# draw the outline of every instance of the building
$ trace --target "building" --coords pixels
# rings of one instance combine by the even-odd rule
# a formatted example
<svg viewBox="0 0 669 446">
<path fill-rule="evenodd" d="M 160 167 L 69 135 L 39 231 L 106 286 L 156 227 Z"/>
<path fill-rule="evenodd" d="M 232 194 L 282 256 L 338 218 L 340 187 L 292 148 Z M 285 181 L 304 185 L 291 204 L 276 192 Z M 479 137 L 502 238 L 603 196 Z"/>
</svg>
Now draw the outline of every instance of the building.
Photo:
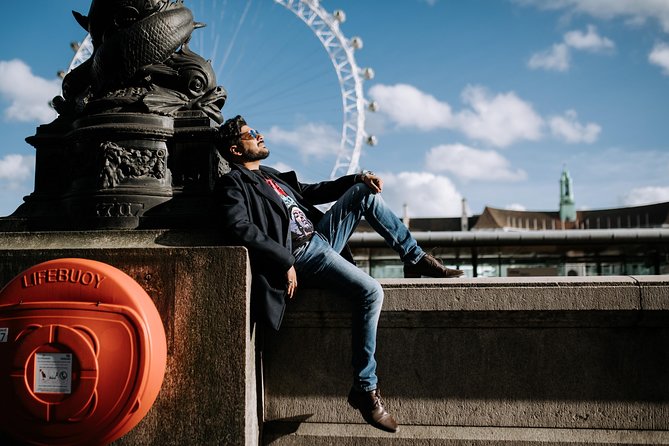
<svg viewBox="0 0 669 446">
<path fill-rule="evenodd" d="M 576 210 L 571 177 L 564 169 L 560 181 L 560 206 L 558 211 L 524 211 L 503 209 L 486 206 L 480 215 L 455 217 L 451 218 L 409 218 L 405 215 L 404 220 L 420 243 L 447 264 L 464 269 L 468 277 L 489 276 L 606 275 L 641 275 L 669 273 L 669 202 L 640 206 L 593 210 Z M 402 266 L 397 257 L 363 220 L 350 241 L 359 266 L 375 277 L 402 277 Z"/>
<path fill-rule="evenodd" d="M 641 206 L 607 209 L 574 211 L 573 217 L 568 220 L 564 219 L 560 211 L 520 211 L 495 208 L 486 206 L 482 214 L 476 217 L 472 230 L 534 231 L 538 230 L 617 229 L 669 228 L 669 202 Z"/>
</svg>

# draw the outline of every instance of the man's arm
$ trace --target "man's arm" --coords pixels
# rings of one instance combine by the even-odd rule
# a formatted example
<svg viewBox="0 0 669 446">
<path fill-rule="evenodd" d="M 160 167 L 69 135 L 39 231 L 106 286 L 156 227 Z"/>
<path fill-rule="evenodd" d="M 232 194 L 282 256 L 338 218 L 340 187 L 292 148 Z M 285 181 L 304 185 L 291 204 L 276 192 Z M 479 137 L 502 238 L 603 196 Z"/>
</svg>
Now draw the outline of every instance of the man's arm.
<svg viewBox="0 0 669 446">
<path fill-rule="evenodd" d="M 299 183 L 301 189 L 300 191 L 303 197 L 313 204 L 321 204 L 335 201 L 341 197 L 341 195 L 356 183 L 358 182 L 358 175 L 353 174 L 341 177 L 335 180 L 325 181 L 312 184 Z"/>
<path fill-rule="evenodd" d="M 362 182 L 366 184 L 374 194 L 382 192 L 383 183 L 382 179 L 371 172 L 362 172 L 364 173 L 343 176 L 336 180 L 310 184 L 300 183 L 301 191 L 302 195 L 306 198 L 313 204 L 320 204 L 335 201 L 354 184 Z"/>
</svg>

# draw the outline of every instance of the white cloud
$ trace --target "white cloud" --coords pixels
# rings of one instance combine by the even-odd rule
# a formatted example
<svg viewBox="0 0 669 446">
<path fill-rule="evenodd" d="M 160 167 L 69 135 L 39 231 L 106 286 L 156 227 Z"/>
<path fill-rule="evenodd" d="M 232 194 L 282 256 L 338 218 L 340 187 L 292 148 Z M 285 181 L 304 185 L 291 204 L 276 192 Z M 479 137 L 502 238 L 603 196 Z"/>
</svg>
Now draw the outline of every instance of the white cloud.
<svg viewBox="0 0 669 446">
<path fill-rule="evenodd" d="M 596 27 L 592 25 L 588 25 L 586 33 L 576 30 L 567 32 L 564 36 L 564 40 L 567 45 L 575 49 L 596 52 L 600 52 L 612 50 L 615 48 L 615 44 L 610 39 L 598 35 Z"/>
<path fill-rule="evenodd" d="M 551 132 L 556 138 L 561 139 L 569 143 L 592 143 L 596 141 L 601 131 L 601 127 L 597 124 L 593 123 L 582 124 L 577 121 L 578 116 L 575 110 L 569 110 L 562 116 L 554 116 L 549 119 L 549 125 Z"/>
<path fill-rule="evenodd" d="M 517 203 L 513 203 L 506 206 L 505 207 L 506 210 L 521 211 L 526 211 L 527 209 L 524 205 Z"/>
<path fill-rule="evenodd" d="M 496 151 L 475 149 L 461 144 L 441 145 L 433 148 L 426 154 L 426 168 L 433 172 L 448 172 L 466 181 L 470 180 L 487 181 L 518 181 L 526 178 L 526 174 L 522 169 L 512 170 L 509 161 L 500 155 Z"/>
<path fill-rule="evenodd" d="M 380 103 L 380 113 L 385 115 L 400 126 L 411 126 L 424 130 L 445 128 L 461 132 L 472 140 L 481 141 L 495 147 L 503 148 L 521 141 L 537 141 L 543 138 L 543 128 L 546 122 L 534 109 L 531 103 L 525 101 L 512 92 L 492 94 L 481 86 L 467 86 L 462 93 L 462 101 L 465 106 L 461 111 L 453 112 L 449 104 L 442 102 L 410 85 L 401 84 L 397 85 L 376 85 L 370 91 L 372 98 Z M 548 125 L 553 136 L 569 143 L 592 143 L 597 141 L 602 127 L 595 123 L 580 124 L 576 111 L 568 110 L 561 116 L 548 117 Z M 484 154 L 489 162 L 493 162 L 493 156 L 500 157 L 494 161 L 499 167 L 504 159 L 494 152 L 477 151 L 479 158 Z M 499 170 L 501 177 L 496 179 L 520 178 L 520 172 L 512 172 L 506 165 L 505 169 Z M 669 56 L 669 45 L 666 50 Z M 459 155 L 464 156 L 462 149 Z M 424 115 L 428 119 L 421 119 Z"/>
<path fill-rule="evenodd" d="M 533 54 L 528 61 L 528 67 L 532 69 L 543 69 L 553 71 L 566 72 L 570 67 L 570 54 L 567 45 L 563 43 L 555 44 L 550 49 Z"/>
<path fill-rule="evenodd" d="M 654 187 L 650 186 L 648 187 L 644 187 L 632 189 L 631 191 L 623 196 L 621 200 L 624 206 L 636 206 L 654 203 L 665 202 L 669 201 L 669 187 Z"/>
<path fill-rule="evenodd" d="M 272 126 L 265 136 L 267 141 L 268 147 L 272 149 L 271 144 L 283 144 L 295 148 L 304 157 L 313 157 L 320 158 L 331 155 L 340 151 L 340 146 L 341 134 L 331 126 L 326 124 L 311 123 L 307 123 L 292 130 L 283 129 L 277 126 Z"/>
<path fill-rule="evenodd" d="M 461 132 L 472 139 L 485 142 L 497 147 L 505 147 L 522 140 L 538 141 L 542 135 L 543 120 L 534 110 L 531 104 L 521 99 L 513 92 L 501 93 L 492 95 L 482 86 L 467 86 L 462 93 L 462 100 L 466 107 L 461 112 L 453 113 L 449 103 L 442 102 L 414 87 L 406 84 L 386 85 L 379 84 L 370 88 L 370 97 L 379 103 L 379 112 L 388 117 L 399 126 L 414 127 L 423 130 L 431 130 L 445 128 Z"/>
<path fill-rule="evenodd" d="M 564 10 L 569 14 L 582 14 L 601 19 L 610 19 L 621 18 L 635 25 L 642 24 L 649 20 L 657 20 L 665 32 L 669 32 L 669 2 L 665 0 L 515 0 L 517 4 L 532 5 L 543 9 Z"/>
<path fill-rule="evenodd" d="M 568 31 L 563 38 L 563 42 L 555 44 L 550 49 L 533 54 L 528 62 L 528 67 L 532 69 L 541 69 L 564 72 L 569 70 L 571 63 L 571 49 L 593 52 L 606 52 L 611 51 L 615 48 L 615 44 L 609 39 L 598 34 L 595 26 L 589 24 L 585 33 L 579 30 Z"/>
<path fill-rule="evenodd" d="M 514 92 L 502 93 L 492 96 L 485 88 L 478 86 L 469 86 L 463 91 L 462 98 L 464 103 L 471 107 L 458 113 L 454 118 L 456 127 L 470 138 L 485 142 L 497 147 L 505 147 L 522 140 L 538 141 L 542 135 L 543 120 L 534 110 L 531 104 L 520 99 Z"/>
<path fill-rule="evenodd" d="M 0 182 L 11 189 L 19 187 L 21 183 L 33 177 L 35 159 L 34 156 L 25 156 L 18 154 L 9 154 L 0 159 Z"/>
<path fill-rule="evenodd" d="M 429 217 L 460 216 L 462 204 L 461 205 L 462 196 L 449 178 L 425 172 L 402 172 L 400 173 L 379 173 L 384 181 L 384 187 L 382 195 L 390 207 L 399 215 L 405 203 L 411 217 Z"/>
<path fill-rule="evenodd" d="M 57 114 L 48 104 L 51 99 L 60 93 L 61 81 L 57 79 L 49 80 L 34 75 L 29 66 L 20 60 L 15 59 L 8 61 L 0 61 L 0 97 L 9 102 L 9 107 L 3 112 L 7 119 L 18 121 L 28 121 L 49 122 L 56 118 Z"/>
<path fill-rule="evenodd" d="M 662 42 L 656 44 L 649 55 L 649 62 L 656 65 L 660 66 L 664 75 L 669 75 L 669 44 Z"/>
<path fill-rule="evenodd" d="M 425 130 L 451 127 L 452 115 L 450 104 L 437 100 L 434 96 L 425 93 L 413 86 L 405 84 L 386 85 L 376 84 L 369 91 L 369 96 L 380 104 L 380 112 L 388 116 L 398 125 L 404 127 L 414 127 Z"/>
<path fill-rule="evenodd" d="M 279 161 L 275 163 L 269 163 L 268 165 L 273 168 L 281 172 L 291 171 L 295 170 L 293 167 L 286 163 Z"/>
</svg>

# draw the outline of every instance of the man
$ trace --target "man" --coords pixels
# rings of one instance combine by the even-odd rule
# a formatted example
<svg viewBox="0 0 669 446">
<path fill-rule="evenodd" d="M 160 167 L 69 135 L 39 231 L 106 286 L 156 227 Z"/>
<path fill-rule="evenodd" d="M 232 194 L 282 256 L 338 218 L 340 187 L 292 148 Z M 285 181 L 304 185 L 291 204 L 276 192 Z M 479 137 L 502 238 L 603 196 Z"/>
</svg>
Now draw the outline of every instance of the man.
<svg viewBox="0 0 669 446">
<path fill-rule="evenodd" d="M 312 184 L 299 183 L 294 172 L 281 173 L 260 163 L 270 155 L 261 134 L 249 126 L 240 115 L 221 124 L 219 151 L 230 164 L 232 170 L 221 178 L 220 187 L 224 232 L 229 235 L 232 242 L 248 247 L 253 275 L 251 294 L 253 316 L 278 330 L 282 320 L 287 298 L 292 298 L 299 284 L 310 283 L 331 288 L 353 298 L 352 346 L 353 383 L 348 399 L 349 404 L 360 411 L 367 423 L 386 431 L 395 432 L 398 426 L 396 421 L 384 408 L 378 387 L 375 357 L 377 326 L 383 300 L 383 291 L 379 283 L 354 265 L 346 242 L 363 216 L 398 254 L 405 264 L 405 276 L 458 277 L 463 271 L 447 268 L 420 248 L 405 226 L 386 205 L 380 195 L 384 182 L 372 173 L 348 175 L 335 180 Z M 335 202 L 324 215 L 313 205 Z"/>
</svg>

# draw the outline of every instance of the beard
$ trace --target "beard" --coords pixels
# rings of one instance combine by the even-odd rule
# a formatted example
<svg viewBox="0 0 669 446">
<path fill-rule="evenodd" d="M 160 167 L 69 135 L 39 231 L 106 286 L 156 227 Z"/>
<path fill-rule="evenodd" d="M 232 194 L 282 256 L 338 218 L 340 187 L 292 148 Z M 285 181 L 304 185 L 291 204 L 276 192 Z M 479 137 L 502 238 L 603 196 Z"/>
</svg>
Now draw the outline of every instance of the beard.
<svg viewBox="0 0 669 446">
<path fill-rule="evenodd" d="M 253 153 L 246 153 L 244 156 L 246 161 L 250 162 L 262 160 L 266 159 L 269 155 L 270 153 L 269 149 L 265 149 L 264 151 L 260 151 Z"/>
</svg>

